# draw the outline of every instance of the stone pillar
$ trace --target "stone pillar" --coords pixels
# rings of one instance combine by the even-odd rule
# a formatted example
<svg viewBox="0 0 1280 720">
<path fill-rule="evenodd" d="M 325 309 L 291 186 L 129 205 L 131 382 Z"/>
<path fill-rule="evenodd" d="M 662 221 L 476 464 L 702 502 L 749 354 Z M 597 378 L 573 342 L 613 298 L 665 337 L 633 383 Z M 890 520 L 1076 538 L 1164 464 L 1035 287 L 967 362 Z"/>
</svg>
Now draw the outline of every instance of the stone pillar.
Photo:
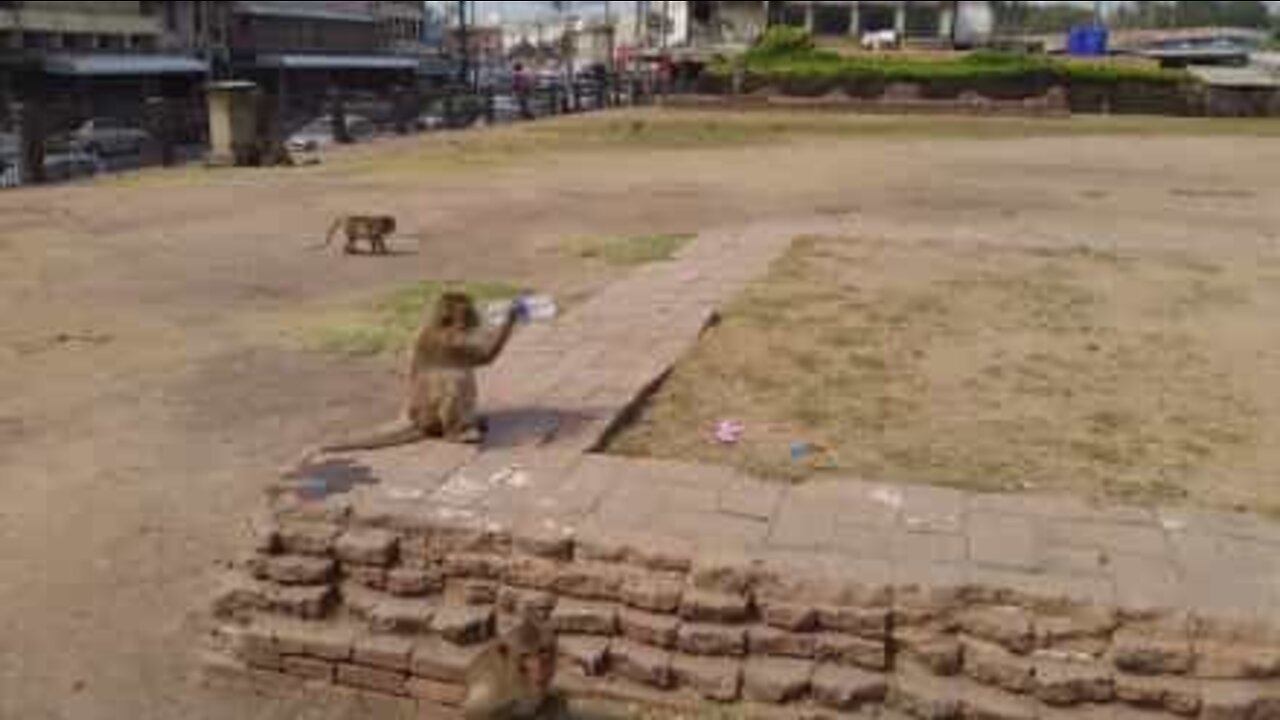
<svg viewBox="0 0 1280 720">
<path fill-rule="evenodd" d="M 953 35 L 954 24 L 956 20 L 952 5 L 945 2 L 939 6 L 938 25 L 938 37 L 943 40 L 949 43 Z"/>
<path fill-rule="evenodd" d="M 257 119 L 258 89 L 254 83 L 242 81 L 227 81 L 208 84 L 206 91 L 209 116 L 210 146 L 209 165 L 249 165 L 258 154 Z"/>
<path fill-rule="evenodd" d="M 905 40 L 907 25 L 907 7 L 906 2 L 899 1 L 895 6 L 894 25 L 894 29 L 897 39 L 901 45 Z"/>
<path fill-rule="evenodd" d="M 804 27 L 806 31 L 811 34 L 814 32 L 815 24 L 815 7 L 813 2 L 806 2 L 804 9 Z"/>
<path fill-rule="evenodd" d="M 860 40 L 861 36 L 860 29 L 860 2 L 849 2 L 849 25 L 848 34 L 854 38 Z"/>
</svg>

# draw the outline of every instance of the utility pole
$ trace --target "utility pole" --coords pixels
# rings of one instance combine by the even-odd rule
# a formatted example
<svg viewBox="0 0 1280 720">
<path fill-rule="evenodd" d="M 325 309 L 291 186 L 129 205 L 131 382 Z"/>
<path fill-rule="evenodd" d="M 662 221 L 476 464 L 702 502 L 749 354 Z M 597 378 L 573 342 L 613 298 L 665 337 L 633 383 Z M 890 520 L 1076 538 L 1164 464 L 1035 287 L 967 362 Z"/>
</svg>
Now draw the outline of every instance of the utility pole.
<svg viewBox="0 0 1280 720">
<path fill-rule="evenodd" d="M 470 82 L 470 69 L 469 65 L 470 47 L 467 25 L 467 0 L 457 0 L 459 23 L 458 33 L 461 55 L 459 70 L 460 74 L 459 80 L 462 85 L 469 86 Z"/>
</svg>

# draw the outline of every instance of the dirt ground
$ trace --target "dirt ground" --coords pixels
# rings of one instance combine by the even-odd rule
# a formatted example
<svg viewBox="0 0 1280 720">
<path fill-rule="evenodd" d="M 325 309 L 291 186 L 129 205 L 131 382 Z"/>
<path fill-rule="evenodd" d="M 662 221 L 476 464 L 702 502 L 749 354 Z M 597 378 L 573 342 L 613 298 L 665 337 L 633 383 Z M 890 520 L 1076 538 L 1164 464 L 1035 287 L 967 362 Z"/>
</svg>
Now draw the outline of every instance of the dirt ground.
<svg viewBox="0 0 1280 720">
<path fill-rule="evenodd" d="M 1238 263 L 1274 251 L 1280 236 L 1280 149 L 1275 126 L 1158 121 L 809 120 L 767 115 L 748 118 L 651 112 L 562 121 L 530 128 L 388 141 L 342 153 L 319 167 L 283 170 L 154 172 L 83 185 L 4 192 L 0 201 L 0 491 L 0 718 L 383 718 L 378 710 L 303 700 L 270 702 L 202 689 L 193 682 L 193 642 L 214 574 L 244 548 L 244 524 L 272 470 L 306 443 L 386 418 L 395 411 L 395 374 L 389 357 L 357 359 L 306 351 L 289 332 L 290 325 L 424 279 L 502 282 L 571 297 L 586 295 L 626 269 L 562 253 L 565 238 L 677 234 L 760 218 L 842 212 L 857 221 L 859 237 L 968 246 L 1157 248 L 1232 258 Z M 334 213 L 390 211 L 400 217 L 402 254 L 386 259 L 350 259 L 311 250 Z"/>
</svg>

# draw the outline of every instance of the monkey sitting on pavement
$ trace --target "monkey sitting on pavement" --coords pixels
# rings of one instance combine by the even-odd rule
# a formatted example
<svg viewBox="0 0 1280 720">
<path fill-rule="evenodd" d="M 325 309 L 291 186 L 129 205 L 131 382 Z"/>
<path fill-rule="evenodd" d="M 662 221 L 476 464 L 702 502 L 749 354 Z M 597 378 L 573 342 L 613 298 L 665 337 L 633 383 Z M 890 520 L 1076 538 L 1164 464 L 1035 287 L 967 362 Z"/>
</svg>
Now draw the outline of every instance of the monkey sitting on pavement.
<svg viewBox="0 0 1280 720">
<path fill-rule="evenodd" d="M 439 299 L 416 339 L 409 368 L 407 399 L 401 418 L 363 437 L 323 446 L 308 452 L 307 457 L 316 453 L 375 449 L 412 443 L 431 437 L 440 437 L 453 442 L 478 443 L 483 439 L 484 423 L 476 411 L 478 396 L 475 369 L 490 363 L 497 357 L 509 340 L 518 315 L 518 307 L 513 303 L 499 328 L 482 328 L 479 314 L 471 297 L 463 293 L 445 292 Z"/>
<path fill-rule="evenodd" d="M 343 249 L 344 254 L 356 254 L 358 241 L 368 242 L 370 253 L 384 255 L 390 253 L 384 239 L 396 231 L 396 219 L 389 215 L 348 215 L 336 219 L 329 229 L 322 247 L 328 247 L 332 242 L 336 234 L 341 230 L 346 240 Z"/>
<path fill-rule="evenodd" d="M 462 707 L 465 720 L 530 720 L 558 717 L 561 703 L 551 694 L 550 685 L 554 675 L 556 659 L 556 641 L 554 633 L 526 617 L 496 641 L 475 660 L 467 673 L 467 694 Z"/>
<path fill-rule="evenodd" d="M 568 698 L 550 687 L 556 671 L 557 648 L 556 635 L 534 616 L 525 615 L 514 627 L 499 638 L 472 663 L 466 675 L 467 691 L 462 707 L 463 717 L 467 720 L 620 720 L 633 717 L 634 713 L 608 703 Z"/>
</svg>

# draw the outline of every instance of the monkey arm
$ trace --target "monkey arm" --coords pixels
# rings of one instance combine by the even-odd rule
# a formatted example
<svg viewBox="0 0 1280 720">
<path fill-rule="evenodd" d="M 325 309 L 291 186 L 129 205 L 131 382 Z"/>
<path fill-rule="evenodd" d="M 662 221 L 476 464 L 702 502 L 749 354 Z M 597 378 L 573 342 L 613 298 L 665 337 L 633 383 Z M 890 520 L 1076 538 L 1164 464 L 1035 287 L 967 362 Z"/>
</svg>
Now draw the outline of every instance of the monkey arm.
<svg viewBox="0 0 1280 720">
<path fill-rule="evenodd" d="M 467 334 L 466 339 L 455 348 L 457 359 L 471 366 L 480 366 L 489 364 L 499 355 L 511 337 L 515 323 L 515 314 L 510 312 L 498 330 L 476 329 Z"/>
</svg>

